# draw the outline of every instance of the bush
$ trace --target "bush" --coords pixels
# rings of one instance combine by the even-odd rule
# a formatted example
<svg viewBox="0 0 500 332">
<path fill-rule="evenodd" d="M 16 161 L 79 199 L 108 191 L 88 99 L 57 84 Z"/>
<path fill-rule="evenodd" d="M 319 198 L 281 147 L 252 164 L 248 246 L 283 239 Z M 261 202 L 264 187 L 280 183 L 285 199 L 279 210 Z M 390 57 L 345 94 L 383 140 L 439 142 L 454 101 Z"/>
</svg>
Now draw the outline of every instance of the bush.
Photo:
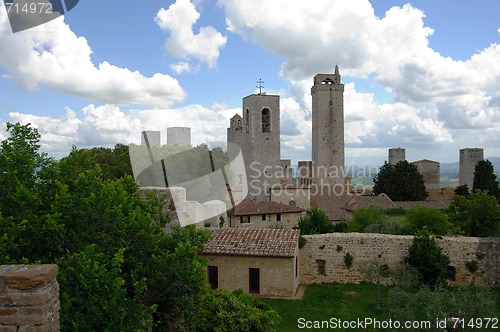
<svg viewBox="0 0 500 332">
<path fill-rule="evenodd" d="M 344 262 L 347 268 L 350 269 L 353 263 L 354 258 L 349 252 L 344 255 Z"/>
<path fill-rule="evenodd" d="M 331 233 L 334 231 L 334 227 L 327 215 L 320 209 L 316 207 L 312 207 L 306 211 L 306 216 L 300 218 L 298 224 L 297 229 L 300 229 L 302 235 L 317 234 Z"/>
<path fill-rule="evenodd" d="M 362 208 L 357 210 L 353 212 L 353 220 L 349 224 L 347 228 L 349 232 L 361 232 L 369 225 L 378 223 L 382 223 L 386 217 L 383 211 L 380 209 L 372 207 L 367 208 Z"/>
<path fill-rule="evenodd" d="M 436 209 L 423 206 L 419 206 L 409 209 L 406 213 L 406 219 L 409 225 L 408 226 L 411 233 L 421 230 L 425 227 L 435 235 L 444 235 L 449 231 L 450 227 L 447 216 L 443 213 Z"/>
<path fill-rule="evenodd" d="M 447 268 L 450 261 L 448 256 L 442 253 L 442 249 L 438 245 L 433 235 L 425 227 L 423 230 L 417 231 L 413 240 L 412 244 L 409 248 L 409 252 L 408 256 L 404 258 L 404 262 L 414 268 L 418 275 L 420 284 L 429 286 L 433 289 L 441 285 L 445 285 L 447 280 Z"/>
<path fill-rule="evenodd" d="M 342 233 L 346 232 L 348 228 L 348 224 L 345 222 L 338 222 L 333 224 L 333 232 Z"/>
<path fill-rule="evenodd" d="M 402 234 L 402 227 L 400 223 L 396 221 L 392 220 L 388 220 L 380 223 L 374 223 L 369 225 L 364 228 L 363 232 L 365 233 L 369 233 L 388 234 L 398 235 Z"/>
</svg>

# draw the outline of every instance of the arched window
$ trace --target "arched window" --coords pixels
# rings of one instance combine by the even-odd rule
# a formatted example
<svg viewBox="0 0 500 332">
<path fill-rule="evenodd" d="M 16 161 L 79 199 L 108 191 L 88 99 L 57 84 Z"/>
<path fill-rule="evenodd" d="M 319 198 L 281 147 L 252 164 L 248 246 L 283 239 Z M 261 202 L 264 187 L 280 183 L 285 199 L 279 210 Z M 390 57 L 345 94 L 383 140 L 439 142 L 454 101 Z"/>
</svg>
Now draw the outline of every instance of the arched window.
<svg viewBox="0 0 500 332">
<path fill-rule="evenodd" d="M 238 120 L 238 127 L 241 127 L 241 120 Z"/>
<path fill-rule="evenodd" d="M 296 206 L 296 202 L 293 200 L 292 199 L 289 203 L 289 206 L 294 207 Z"/>
<path fill-rule="evenodd" d="M 262 111 L 262 132 L 265 133 L 270 133 L 271 129 L 271 123 L 270 114 L 270 110 L 266 108 L 265 107 Z"/>
</svg>

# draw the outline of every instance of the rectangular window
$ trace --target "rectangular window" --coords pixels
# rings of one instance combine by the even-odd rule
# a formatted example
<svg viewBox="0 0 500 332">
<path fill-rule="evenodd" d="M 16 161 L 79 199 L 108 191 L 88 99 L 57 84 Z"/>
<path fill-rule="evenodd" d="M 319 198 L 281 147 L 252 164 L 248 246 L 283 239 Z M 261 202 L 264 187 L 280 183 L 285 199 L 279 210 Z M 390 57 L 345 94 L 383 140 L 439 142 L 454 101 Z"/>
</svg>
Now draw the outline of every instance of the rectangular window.
<svg viewBox="0 0 500 332">
<path fill-rule="evenodd" d="M 276 221 L 281 221 L 281 215 L 282 214 L 278 213 L 276 215 Z"/>
<path fill-rule="evenodd" d="M 316 260 L 317 266 L 317 270 L 319 275 L 326 275 L 325 269 L 326 261 L 324 260 Z"/>
<path fill-rule="evenodd" d="M 258 268 L 249 268 L 249 293 L 254 294 L 259 294 L 260 292 L 260 269 Z"/>
<path fill-rule="evenodd" d="M 240 223 L 249 223 L 250 221 L 250 220 L 249 216 L 241 216 L 240 219 Z"/>
<path fill-rule="evenodd" d="M 262 221 L 266 221 L 266 214 L 262 214 L 261 219 L 262 217 Z"/>
<path fill-rule="evenodd" d="M 218 287 L 218 267 L 216 266 L 208 266 L 208 279 L 212 289 L 217 289 Z"/>
</svg>

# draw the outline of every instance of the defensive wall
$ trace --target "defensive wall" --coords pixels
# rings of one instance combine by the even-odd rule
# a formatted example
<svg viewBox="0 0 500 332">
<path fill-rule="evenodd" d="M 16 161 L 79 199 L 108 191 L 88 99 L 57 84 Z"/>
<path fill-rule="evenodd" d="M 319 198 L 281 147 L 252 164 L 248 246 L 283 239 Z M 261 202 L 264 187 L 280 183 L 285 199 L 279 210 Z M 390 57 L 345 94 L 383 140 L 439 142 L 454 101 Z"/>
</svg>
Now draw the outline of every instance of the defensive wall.
<svg viewBox="0 0 500 332">
<path fill-rule="evenodd" d="M 358 233 L 332 233 L 317 235 L 305 235 L 306 243 L 300 250 L 300 283 L 305 284 L 339 282 L 348 282 L 357 283 L 368 280 L 366 272 L 368 265 L 378 264 L 382 283 L 387 284 L 394 283 L 400 275 L 403 269 L 403 258 L 408 255 L 408 249 L 413 240 L 413 236 Z M 500 238 L 448 237 L 444 237 L 436 241 L 450 259 L 449 270 L 449 279 L 451 285 L 474 282 L 478 284 L 500 287 Z M 465 263 L 475 261 L 478 265 L 478 270 L 472 274 Z M 346 255 L 352 257 L 352 264 L 349 269 L 346 264 Z"/>
</svg>

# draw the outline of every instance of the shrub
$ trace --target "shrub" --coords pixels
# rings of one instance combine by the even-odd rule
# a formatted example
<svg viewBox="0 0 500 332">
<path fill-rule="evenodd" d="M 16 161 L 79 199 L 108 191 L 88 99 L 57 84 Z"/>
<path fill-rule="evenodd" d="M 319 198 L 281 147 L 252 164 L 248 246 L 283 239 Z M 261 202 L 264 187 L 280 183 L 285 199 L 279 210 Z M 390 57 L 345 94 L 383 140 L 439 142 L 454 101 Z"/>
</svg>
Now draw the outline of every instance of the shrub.
<svg viewBox="0 0 500 332">
<path fill-rule="evenodd" d="M 344 255 L 344 262 L 347 268 L 350 269 L 350 267 L 351 267 L 353 263 L 354 258 L 349 252 Z"/>
<path fill-rule="evenodd" d="M 450 227 L 447 216 L 443 213 L 436 209 L 423 206 L 418 206 L 410 209 L 406 212 L 406 220 L 408 221 L 409 227 L 410 232 L 413 233 L 424 228 L 425 227 L 435 235 L 443 235 L 447 233 Z"/>
</svg>

